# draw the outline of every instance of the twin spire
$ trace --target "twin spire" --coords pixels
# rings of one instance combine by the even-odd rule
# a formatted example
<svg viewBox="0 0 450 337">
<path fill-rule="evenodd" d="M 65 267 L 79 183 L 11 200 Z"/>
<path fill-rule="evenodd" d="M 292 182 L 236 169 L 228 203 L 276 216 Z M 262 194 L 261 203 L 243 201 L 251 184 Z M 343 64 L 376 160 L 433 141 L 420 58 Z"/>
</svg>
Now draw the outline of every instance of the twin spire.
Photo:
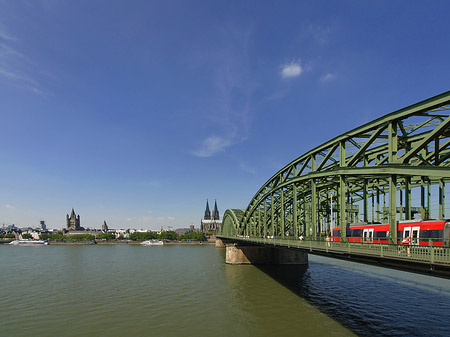
<svg viewBox="0 0 450 337">
<path fill-rule="evenodd" d="M 204 220 L 220 220 L 219 212 L 217 207 L 217 203 L 215 199 L 215 203 L 213 213 L 211 217 L 211 212 L 210 212 L 208 200 L 207 200 L 205 213 L 204 216 Z"/>
</svg>

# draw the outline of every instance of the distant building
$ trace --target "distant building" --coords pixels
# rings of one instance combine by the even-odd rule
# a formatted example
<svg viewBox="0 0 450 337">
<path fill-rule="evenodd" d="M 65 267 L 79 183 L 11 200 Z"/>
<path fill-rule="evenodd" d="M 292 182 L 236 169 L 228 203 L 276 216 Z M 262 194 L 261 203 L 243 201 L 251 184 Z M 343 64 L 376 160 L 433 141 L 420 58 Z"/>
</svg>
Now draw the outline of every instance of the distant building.
<svg viewBox="0 0 450 337">
<path fill-rule="evenodd" d="M 205 214 L 204 212 L 204 217 L 201 221 L 201 226 L 200 230 L 205 233 L 207 233 L 211 231 L 216 232 L 218 228 L 222 223 L 220 219 L 219 212 L 217 206 L 217 202 L 215 201 L 214 209 L 212 215 L 209 209 L 209 204 L 207 199 Z"/>
<path fill-rule="evenodd" d="M 69 217 L 68 213 L 66 216 L 66 220 L 67 230 L 82 230 L 85 229 L 81 227 L 80 222 L 80 215 L 76 216 L 73 208 L 70 217 Z"/>
<path fill-rule="evenodd" d="M 179 229 L 175 229 L 175 232 L 179 235 L 181 236 L 191 232 L 193 231 L 189 228 L 177 228 Z"/>
<path fill-rule="evenodd" d="M 45 223 L 46 222 L 42 220 L 41 222 L 40 220 L 40 229 L 42 230 L 46 230 L 47 228 Z"/>
<path fill-rule="evenodd" d="M 106 222 L 105 220 L 102 226 L 102 231 L 104 232 L 108 232 L 108 227 Z"/>
</svg>

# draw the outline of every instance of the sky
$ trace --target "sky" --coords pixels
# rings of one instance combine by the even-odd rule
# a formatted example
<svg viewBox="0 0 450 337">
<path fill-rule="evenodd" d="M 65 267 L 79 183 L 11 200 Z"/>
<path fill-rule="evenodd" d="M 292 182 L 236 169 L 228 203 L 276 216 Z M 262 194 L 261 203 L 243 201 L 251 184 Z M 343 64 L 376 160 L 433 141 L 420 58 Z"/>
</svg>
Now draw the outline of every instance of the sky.
<svg viewBox="0 0 450 337">
<path fill-rule="evenodd" d="M 0 0 L 0 123 L 2 139 L 0 146 L 0 223 L 35 227 L 44 219 L 49 228 L 64 228 L 66 215 L 74 208 L 84 227 L 99 228 L 105 219 L 110 228 L 152 229 L 199 226 L 208 199 L 211 209 L 216 199 L 221 215 L 227 208 L 246 208 L 254 194 L 277 171 L 309 150 L 345 132 L 388 113 L 449 90 L 450 54 L 448 15 L 450 8 L 449 1 L 362 1 L 228 1 L 46 0 Z"/>
</svg>

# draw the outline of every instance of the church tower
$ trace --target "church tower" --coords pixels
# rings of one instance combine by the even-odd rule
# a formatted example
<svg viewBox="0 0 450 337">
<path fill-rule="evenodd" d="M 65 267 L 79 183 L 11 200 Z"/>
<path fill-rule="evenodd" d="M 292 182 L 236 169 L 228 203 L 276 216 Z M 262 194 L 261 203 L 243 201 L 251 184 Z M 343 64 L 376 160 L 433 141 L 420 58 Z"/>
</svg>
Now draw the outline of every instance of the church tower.
<svg viewBox="0 0 450 337">
<path fill-rule="evenodd" d="M 207 200 L 205 213 L 204 216 L 204 220 L 211 220 L 211 215 L 209 207 L 208 200 Z"/>
<path fill-rule="evenodd" d="M 201 231 L 205 233 L 211 233 L 211 232 L 215 233 L 222 222 L 221 222 L 216 199 L 215 202 L 214 209 L 212 214 L 211 216 L 211 212 L 209 208 L 209 203 L 207 199 L 206 208 L 203 219 L 201 221 Z"/>
<path fill-rule="evenodd" d="M 104 232 L 108 232 L 108 227 L 106 222 L 105 220 L 102 226 L 102 231 Z"/>
<path fill-rule="evenodd" d="M 213 220 L 220 220 L 219 212 L 217 207 L 217 203 L 215 199 L 215 204 L 213 212 Z"/>
<path fill-rule="evenodd" d="M 70 216 L 70 218 L 68 214 L 66 216 L 66 221 L 67 229 L 70 230 L 80 230 L 82 229 L 80 225 L 80 218 L 79 214 L 77 217 L 76 215 L 73 208 Z"/>
</svg>

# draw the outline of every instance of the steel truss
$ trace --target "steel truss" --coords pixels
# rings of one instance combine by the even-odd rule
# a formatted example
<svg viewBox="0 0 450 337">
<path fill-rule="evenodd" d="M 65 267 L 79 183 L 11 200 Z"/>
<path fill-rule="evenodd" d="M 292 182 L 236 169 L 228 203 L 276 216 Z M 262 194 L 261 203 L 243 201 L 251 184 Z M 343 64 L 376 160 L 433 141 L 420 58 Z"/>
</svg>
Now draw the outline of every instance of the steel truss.
<svg viewBox="0 0 450 337">
<path fill-rule="evenodd" d="M 342 226 L 359 221 L 387 222 L 390 226 L 390 242 L 397 243 L 397 221 L 413 219 L 414 213 L 419 213 L 423 219 L 430 218 L 431 185 L 438 185 L 439 218 L 445 218 L 445 184 L 450 178 L 450 91 L 383 116 L 341 135 L 309 151 L 282 168 L 263 185 L 251 200 L 246 210 L 227 210 L 223 218 L 222 234 L 265 237 L 295 236 L 302 235 L 313 240 L 328 234 L 333 227 Z M 412 194 L 420 196 L 420 205 L 412 206 L 411 199 Z M 341 241 L 345 241 L 346 231 L 341 231 Z"/>
</svg>

